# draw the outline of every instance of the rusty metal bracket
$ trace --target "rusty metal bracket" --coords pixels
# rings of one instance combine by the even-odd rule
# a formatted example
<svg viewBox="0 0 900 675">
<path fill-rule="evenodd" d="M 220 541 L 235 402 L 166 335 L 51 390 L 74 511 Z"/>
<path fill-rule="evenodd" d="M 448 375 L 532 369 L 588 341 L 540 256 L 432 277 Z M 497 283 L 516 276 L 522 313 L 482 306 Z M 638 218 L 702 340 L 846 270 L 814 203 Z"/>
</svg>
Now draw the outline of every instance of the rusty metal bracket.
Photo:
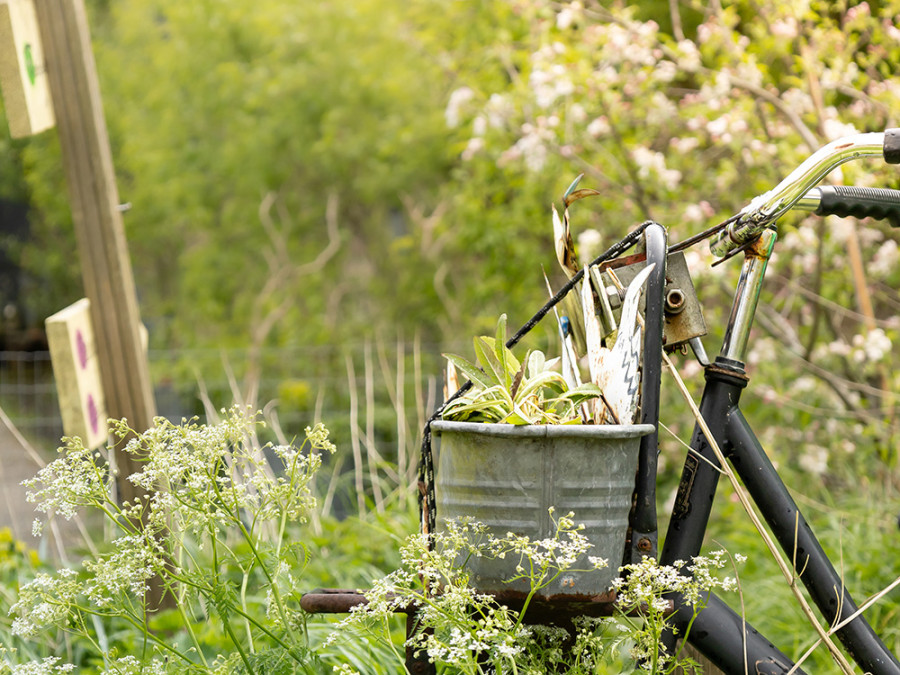
<svg viewBox="0 0 900 675">
<path fill-rule="evenodd" d="M 665 272 L 663 342 L 666 349 L 673 349 L 707 333 L 707 328 L 703 317 L 701 304 L 697 296 L 683 252 L 668 253 Z M 646 263 L 646 255 L 642 253 L 636 255 L 618 259 L 603 266 L 601 270 L 613 269 L 621 284 L 626 287 Z M 610 288 L 613 284 L 610 279 L 602 286 Z M 646 297 L 642 302 L 642 313 L 646 302 Z"/>
</svg>

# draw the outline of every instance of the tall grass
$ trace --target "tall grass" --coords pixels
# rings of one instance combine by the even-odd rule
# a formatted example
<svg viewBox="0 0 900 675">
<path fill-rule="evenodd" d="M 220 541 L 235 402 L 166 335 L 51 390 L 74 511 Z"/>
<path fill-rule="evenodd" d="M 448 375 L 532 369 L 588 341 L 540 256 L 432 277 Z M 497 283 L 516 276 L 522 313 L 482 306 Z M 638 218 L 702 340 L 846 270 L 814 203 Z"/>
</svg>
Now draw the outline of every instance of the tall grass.
<svg viewBox="0 0 900 675">
<path fill-rule="evenodd" d="M 340 450 L 320 474 L 314 488 L 320 506 L 308 526 L 294 535 L 308 547 L 311 559 L 303 574 L 310 587 L 362 588 L 398 566 L 400 541 L 417 529 L 415 474 L 423 424 L 441 398 L 438 357 L 420 344 L 366 340 L 355 349 L 329 355 L 328 361 L 343 377 L 332 379 L 332 389 L 345 391 L 343 397 L 323 386 L 313 392 L 315 378 L 305 378 L 288 368 L 277 386 L 248 386 L 236 373 L 242 372 L 232 356 L 222 369 L 229 374 L 227 387 L 201 388 L 204 414 L 212 421 L 224 398 L 263 409 L 272 441 L 287 442 L 299 435 L 305 425 L 321 421 L 331 428 Z M 896 527 L 900 504 L 896 501 L 897 463 L 876 452 L 865 453 L 867 434 L 863 432 L 849 462 L 832 466 L 824 481 L 799 467 L 776 451 L 774 458 L 810 522 L 858 603 L 892 583 L 900 572 L 900 533 Z M 749 561 L 741 573 L 743 605 L 748 620 L 794 659 L 799 658 L 817 639 L 736 499 L 733 490 L 722 482 L 707 542 L 748 556 Z M 375 644 L 347 643 L 325 657 L 324 664 L 351 663 L 362 673 L 386 674 L 389 661 Z M 895 589 L 865 613 L 891 650 L 900 653 L 900 593 Z M 0 620 L 0 642 L 35 656 L 64 652 L 76 657 L 79 647 L 68 642 L 64 635 L 49 636 L 41 643 L 24 643 L 10 637 L 8 621 Z M 16 563 L 0 576 L 0 602 L 14 602 L 17 583 L 41 567 L 32 554 L 12 551 Z M 659 495 L 662 514 L 686 449 L 678 443 L 666 442 Z M 762 437 L 773 438 L 785 418 L 762 405 L 765 401 L 750 397 L 748 406 L 763 416 Z M 693 425 L 689 414 L 671 401 L 663 407 L 665 422 L 682 435 Z M 309 619 L 308 632 L 312 645 L 328 634 L 335 617 L 317 616 Z M 820 646 L 804 667 L 808 672 L 826 672 L 835 668 L 826 650 Z M 86 535 L 85 550 L 103 548 L 103 541 Z M 260 397 L 280 390 L 284 396 L 261 402 Z M 395 638 L 402 640 L 402 621 L 398 618 Z M 249 400 L 244 392 L 256 392 Z"/>
</svg>

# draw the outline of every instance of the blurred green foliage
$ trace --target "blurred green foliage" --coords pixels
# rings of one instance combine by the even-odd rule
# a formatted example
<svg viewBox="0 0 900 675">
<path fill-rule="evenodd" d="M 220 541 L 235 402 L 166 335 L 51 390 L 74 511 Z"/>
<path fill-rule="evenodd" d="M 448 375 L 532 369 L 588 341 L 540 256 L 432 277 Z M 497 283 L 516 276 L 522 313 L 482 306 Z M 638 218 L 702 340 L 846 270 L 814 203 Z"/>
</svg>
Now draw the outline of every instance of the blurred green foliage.
<svg viewBox="0 0 900 675">
<path fill-rule="evenodd" d="M 299 367 L 344 375 L 366 339 L 420 338 L 430 353 L 490 330 L 501 312 L 516 326 L 528 319 L 546 298 L 541 265 L 558 287 L 548 208 L 577 174 L 602 195 L 572 206 L 573 231 L 583 253 L 597 253 L 648 217 L 664 223 L 675 242 L 718 222 L 779 181 L 816 147 L 845 134 L 900 125 L 900 87 L 893 71 L 900 60 L 900 1 L 736 0 L 727 2 L 490 0 L 475 3 L 432 0 L 227 1 L 99 0 L 88 4 L 122 201 L 132 204 L 124 218 L 144 316 L 153 348 L 247 348 L 247 364 L 233 364 L 238 375 L 282 374 L 284 398 L 297 406 L 322 405 L 318 391 L 304 392 L 305 373 L 284 373 L 283 350 L 301 345 L 328 348 Z M 787 481 L 802 497 L 827 506 L 815 523 L 833 551 L 853 551 L 846 569 L 871 593 L 890 579 L 877 554 L 896 540 L 898 423 L 900 271 L 897 233 L 884 224 L 789 215 L 784 221 L 748 357 L 752 379 L 743 407 Z M 34 283 L 27 300 L 42 317 L 78 298 L 79 275 L 55 131 L 13 142 L 0 131 L 0 197 L 29 202 L 33 240 L 16 252 Z M 713 268 L 704 245 L 687 252 L 710 329 L 706 350 L 716 353 L 737 264 Z M 827 180 L 862 185 L 900 187 L 897 170 L 872 163 L 845 166 Z M 665 497 L 677 482 L 684 447 L 663 434 L 660 493 Z M 693 420 L 666 385 L 665 424 L 682 438 L 689 436 Z M 377 439 L 400 443 L 400 426 L 389 421 L 390 404 L 378 402 Z M 897 647 L 895 599 L 873 619 Z M 727 508 L 721 528 L 732 533 L 737 551 L 756 556 Z M 187 360 L 167 372 L 208 375 L 221 365 Z M 554 351 L 553 326 L 539 328 L 530 347 Z M 331 425 L 343 450 L 351 441 L 350 419 Z M 698 369 L 686 358 L 680 362 L 699 390 Z M 412 355 L 395 359 L 413 373 Z"/>
</svg>

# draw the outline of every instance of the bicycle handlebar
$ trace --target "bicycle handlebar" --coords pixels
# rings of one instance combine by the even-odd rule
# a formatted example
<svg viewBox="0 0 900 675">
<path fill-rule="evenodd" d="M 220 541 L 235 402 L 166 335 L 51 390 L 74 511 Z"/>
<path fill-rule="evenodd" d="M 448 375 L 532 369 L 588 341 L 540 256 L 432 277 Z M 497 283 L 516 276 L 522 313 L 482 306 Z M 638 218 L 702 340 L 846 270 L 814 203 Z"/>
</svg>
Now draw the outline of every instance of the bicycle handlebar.
<svg viewBox="0 0 900 675">
<path fill-rule="evenodd" d="M 900 129 L 891 129 L 886 131 L 853 135 L 831 142 L 814 153 L 772 190 L 756 198 L 740 212 L 739 218 L 713 237 L 710 242 L 710 249 L 714 255 L 722 257 L 757 237 L 769 225 L 807 196 L 810 189 L 841 164 L 864 157 L 881 157 L 889 164 L 900 164 Z M 853 208 L 861 208 L 845 193 L 836 198 L 840 202 L 854 202 Z M 892 211 L 889 216 L 893 224 L 897 214 Z M 857 215 L 849 210 L 843 215 Z M 827 213 L 840 213 L 835 210 Z"/>
<path fill-rule="evenodd" d="M 819 186 L 809 191 L 794 205 L 794 209 L 811 212 L 821 215 L 853 216 L 857 218 L 871 217 L 877 219 L 887 219 L 893 227 L 900 227 L 900 190 L 849 186 Z"/>
</svg>

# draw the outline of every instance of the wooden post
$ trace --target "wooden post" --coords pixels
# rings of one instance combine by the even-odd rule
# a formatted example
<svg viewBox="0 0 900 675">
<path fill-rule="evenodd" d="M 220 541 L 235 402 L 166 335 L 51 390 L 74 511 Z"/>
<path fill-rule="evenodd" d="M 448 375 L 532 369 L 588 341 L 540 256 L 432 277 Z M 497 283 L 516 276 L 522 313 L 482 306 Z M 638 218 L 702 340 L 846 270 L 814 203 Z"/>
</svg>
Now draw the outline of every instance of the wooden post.
<svg viewBox="0 0 900 675">
<path fill-rule="evenodd" d="M 149 428 L 156 413 L 147 359 L 139 331 L 140 319 L 132 271 L 127 249 L 112 158 L 91 42 L 84 0 L 34 0 L 45 55 L 47 71 L 61 146 L 85 290 L 90 303 L 103 385 L 109 414 L 114 418 L 127 418 L 131 427 L 139 431 Z M 134 487 L 123 478 L 138 469 L 124 453 L 118 453 L 120 498 L 130 500 L 136 496 Z"/>
</svg>

